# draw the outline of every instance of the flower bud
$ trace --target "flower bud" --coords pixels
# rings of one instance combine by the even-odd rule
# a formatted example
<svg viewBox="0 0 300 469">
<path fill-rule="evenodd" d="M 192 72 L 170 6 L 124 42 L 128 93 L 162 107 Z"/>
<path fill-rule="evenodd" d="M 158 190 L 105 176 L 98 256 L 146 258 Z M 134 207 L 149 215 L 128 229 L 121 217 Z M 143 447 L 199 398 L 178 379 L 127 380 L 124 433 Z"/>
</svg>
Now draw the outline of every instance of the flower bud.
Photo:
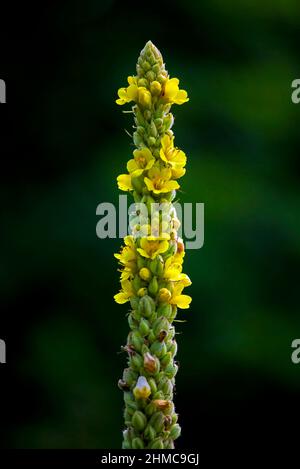
<svg viewBox="0 0 300 469">
<path fill-rule="evenodd" d="M 151 352 L 159 358 L 160 358 L 165 355 L 167 351 L 166 346 L 164 342 L 160 342 L 156 341 L 151 345 L 150 350 Z"/>
<path fill-rule="evenodd" d="M 158 411 L 152 415 L 149 422 L 151 426 L 155 429 L 156 433 L 160 433 L 163 429 L 164 425 L 164 415 L 162 412 Z"/>
<path fill-rule="evenodd" d="M 141 297 L 145 296 L 147 293 L 147 288 L 145 287 L 140 288 L 137 292 L 138 296 Z"/>
<path fill-rule="evenodd" d="M 173 386 L 170 380 L 168 379 L 162 384 L 161 389 L 165 396 L 169 396 L 172 395 L 173 391 Z"/>
<path fill-rule="evenodd" d="M 141 438 L 137 437 L 132 440 L 132 449 L 144 449 L 144 444 Z"/>
<path fill-rule="evenodd" d="M 135 290 L 137 291 L 141 288 L 142 284 L 141 286 L 141 280 L 139 276 L 137 275 L 136 274 L 132 281 L 132 284 Z"/>
<path fill-rule="evenodd" d="M 150 296 L 146 295 L 140 299 L 138 310 L 141 315 L 147 318 L 149 318 L 155 310 L 155 303 L 153 299 Z"/>
<path fill-rule="evenodd" d="M 153 121 L 152 119 L 150 126 L 150 131 L 151 137 L 152 135 L 155 139 L 156 138 L 158 134 L 157 129 L 154 122 Z"/>
<path fill-rule="evenodd" d="M 153 136 L 149 136 L 151 137 L 148 137 L 148 143 L 150 147 L 155 145 L 156 144 L 156 140 Z"/>
<path fill-rule="evenodd" d="M 153 373 L 155 372 L 157 368 L 156 365 L 156 361 L 154 357 L 149 353 L 146 353 L 144 356 L 144 369 L 149 373 Z"/>
<path fill-rule="evenodd" d="M 164 445 L 162 440 L 159 436 L 158 438 L 156 438 L 150 443 L 149 448 L 152 449 L 164 449 Z"/>
<path fill-rule="evenodd" d="M 131 297 L 130 300 L 130 302 L 132 309 L 137 309 L 138 307 L 139 302 L 139 298 L 134 296 L 135 297 Z"/>
<path fill-rule="evenodd" d="M 146 267 L 144 267 L 140 269 L 139 274 L 142 280 L 147 281 L 151 278 L 151 274 L 150 270 Z"/>
<path fill-rule="evenodd" d="M 149 62 L 145 60 L 141 65 L 145 72 L 149 71 L 150 69 L 151 71 L 151 66 Z"/>
<path fill-rule="evenodd" d="M 141 105 L 147 108 L 149 108 L 151 105 L 151 93 L 146 88 L 142 87 L 139 88 L 138 98 Z"/>
<path fill-rule="evenodd" d="M 168 303 L 160 303 L 157 309 L 157 313 L 158 317 L 164 316 L 165 317 L 168 319 L 169 319 L 172 313 L 172 305 L 171 305 Z"/>
<path fill-rule="evenodd" d="M 146 76 L 150 83 L 151 82 L 155 80 L 155 75 L 153 71 L 152 70 L 148 70 L 150 71 L 147 71 Z"/>
<path fill-rule="evenodd" d="M 169 302 L 172 296 L 170 292 L 167 288 L 161 288 L 159 291 L 159 293 L 158 298 L 160 302 Z"/>
<path fill-rule="evenodd" d="M 139 352 L 140 352 L 142 346 L 144 342 L 144 341 L 139 331 L 137 330 L 136 330 L 132 332 L 130 338 L 130 344 L 132 344 L 135 350 Z"/>
<path fill-rule="evenodd" d="M 122 449 L 131 449 L 131 445 L 129 441 L 123 441 L 122 444 Z"/>
<path fill-rule="evenodd" d="M 123 379 L 127 384 L 128 386 L 132 386 L 136 381 L 138 377 L 138 376 L 137 372 L 136 372 L 130 368 L 125 368 L 123 372 Z"/>
<path fill-rule="evenodd" d="M 147 419 L 145 415 L 140 411 L 137 411 L 133 414 L 132 419 L 132 423 L 133 427 L 135 430 L 140 432 L 143 431 L 147 424 Z"/>
<path fill-rule="evenodd" d="M 163 356 L 161 360 L 161 364 L 163 368 L 164 367 L 168 366 L 172 359 L 172 354 L 169 352 Z"/>
<path fill-rule="evenodd" d="M 164 263 L 163 259 L 159 254 L 155 259 L 150 262 L 150 269 L 153 274 L 158 276 L 158 277 L 162 275 L 164 268 Z"/>
<path fill-rule="evenodd" d="M 152 95 L 157 96 L 159 96 L 161 93 L 162 87 L 161 89 L 161 84 L 157 81 L 152 81 L 150 88 Z"/>
<path fill-rule="evenodd" d="M 172 439 L 170 438 L 169 438 L 165 441 L 165 445 L 164 448 L 167 449 L 174 449 L 174 443 Z"/>
<path fill-rule="evenodd" d="M 168 347 L 168 350 L 172 355 L 173 358 L 176 354 L 177 352 L 177 343 L 174 339 Z"/>
<path fill-rule="evenodd" d="M 157 318 L 152 325 L 152 329 L 156 337 L 157 337 L 162 330 L 169 330 L 170 326 L 170 325 L 167 319 L 163 316 Z M 160 292 L 162 290 L 161 288 Z M 169 292 L 168 289 L 167 291 Z"/>
<path fill-rule="evenodd" d="M 134 370 L 139 371 L 140 369 L 143 365 L 143 361 L 142 357 L 138 353 L 134 353 L 130 358 L 130 364 Z"/>
<path fill-rule="evenodd" d="M 144 376 L 140 376 L 138 379 L 137 383 L 133 391 L 134 395 L 137 399 L 144 399 L 148 398 L 151 393 L 151 389 L 148 383 L 146 378 Z"/>
<path fill-rule="evenodd" d="M 143 138 L 139 132 L 135 131 L 133 134 L 133 140 L 134 144 L 138 147 L 142 146 L 143 142 Z M 140 190 L 139 191 L 140 193 Z"/>
<path fill-rule="evenodd" d="M 151 441 L 155 439 L 156 433 L 154 429 L 151 425 L 148 424 L 145 429 L 144 434 L 145 438 L 149 441 Z"/>
<path fill-rule="evenodd" d="M 174 440 L 175 440 L 179 437 L 181 433 L 181 429 L 179 425 L 180 424 L 176 424 L 172 426 L 170 430 L 170 437 Z"/>
<path fill-rule="evenodd" d="M 150 417 L 156 412 L 156 408 L 152 402 L 152 400 L 145 408 L 145 412 L 148 417 Z"/>
<path fill-rule="evenodd" d="M 138 269 L 143 269 L 141 268 L 145 267 L 145 258 L 141 257 L 143 256 L 138 255 L 137 258 L 137 265 Z"/>
<path fill-rule="evenodd" d="M 135 319 L 134 318 L 132 314 L 129 314 L 128 318 L 128 322 L 130 329 L 134 330 L 135 329 L 136 329 L 137 324 Z"/>
<path fill-rule="evenodd" d="M 157 391 L 157 386 L 155 380 L 153 378 L 149 378 L 148 381 L 149 384 L 151 389 L 151 393 L 154 395 Z"/>
<path fill-rule="evenodd" d="M 148 289 L 151 295 L 155 296 L 156 295 L 158 290 L 158 285 L 157 278 L 158 277 L 154 276 L 151 281 L 149 285 Z"/>
<path fill-rule="evenodd" d="M 178 370 L 178 366 L 176 364 L 170 363 L 165 369 L 165 373 L 168 378 L 171 379 L 175 376 Z"/>
<path fill-rule="evenodd" d="M 149 324 L 149 323 L 146 319 L 142 318 L 140 322 L 139 327 L 140 334 L 144 337 L 148 335 L 150 329 Z"/>
<path fill-rule="evenodd" d="M 148 85 L 148 81 L 144 78 L 142 78 L 138 80 L 138 86 L 140 87 L 144 87 L 145 89 Z"/>
<path fill-rule="evenodd" d="M 170 408 L 171 402 L 169 400 L 161 399 L 156 399 L 152 401 L 154 405 L 155 405 L 158 410 L 164 411 Z"/>
</svg>

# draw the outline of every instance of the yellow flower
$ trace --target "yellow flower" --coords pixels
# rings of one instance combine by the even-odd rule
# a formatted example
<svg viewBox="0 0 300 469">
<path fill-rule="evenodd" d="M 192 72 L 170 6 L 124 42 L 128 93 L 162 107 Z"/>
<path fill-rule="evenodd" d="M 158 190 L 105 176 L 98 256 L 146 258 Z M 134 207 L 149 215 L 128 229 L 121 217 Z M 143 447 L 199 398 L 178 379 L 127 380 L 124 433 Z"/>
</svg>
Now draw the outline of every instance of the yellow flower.
<svg viewBox="0 0 300 469">
<path fill-rule="evenodd" d="M 139 87 L 138 90 L 138 99 L 141 104 L 145 107 L 151 107 L 151 99 L 152 99 L 150 91 L 146 88 L 144 87 Z"/>
<path fill-rule="evenodd" d="M 184 287 L 190 285 L 191 283 L 190 279 L 186 276 L 188 280 L 180 281 L 175 283 L 174 286 L 171 299 L 170 299 L 169 303 L 175 305 L 179 308 L 184 309 L 188 309 L 192 299 L 189 295 L 185 295 L 181 294 Z"/>
<path fill-rule="evenodd" d="M 128 102 L 135 101 L 137 101 L 138 95 L 138 88 L 135 77 L 130 76 L 127 78 L 129 85 L 126 89 L 125 87 L 119 89 L 118 92 L 119 99 L 115 100 L 117 104 L 122 105 Z"/>
<path fill-rule="evenodd" d="M 170 192 L 179 188 L 179 184 L 175 181 L 170 179 L 172 175 L 172 172 L 170 168 L 163 168 L 161 169 L 157 167 L 152 167 L 148 172 L 148 177 L 144 177 L 144 181 L 149 191 L 151 191 L 155 194 L 164 193 Z"/>
<path fill-rule="evenodd" d="M 176 259 L 176 255 L 175 255 L 168 258 L 165 263 L 164 269 L 163 278 L 170 281 L 178 281 L 183 279 L 185 274 L 182 274 L 182 260 L 178 260 Z"/>
<path fill-rule="evenodd" d="M 180 105 L 190 100 L 187 96 L 187 92 L 184 90 L 180 90 L 179 87 L 179 81 L 176 77 L 171 79 L 167 79 L 166 83 L 165 83 L 162 95 L 163 99 L 168 103 L 172 103 L 171 104 L 175 103 Z"/>
<path fill-rule="evenodd" d="M 126 279 L 121 281 L 121 285 L 122 289 L 121 288 L 120 292 L 115 295 L 114 296 L 115 301 L 119 304 L 123 304 L 129 301 L 131 297 L 135 295 L 133 288 L 132 283 L 130 280 Z"/>
<path fill-rule="evenodd" d="M 160 239 L 149 237 L 145 238 L 141 238 L 140 242 L 140 246 L 137 250 L 143 257 L 148 258 L 154 259 L 157 255 L 163 253 L 167 251 L 169 247 L 169 242 L 165 239 Z"/>
<path fill-rule="evenodd" d="M 155 161 L 155 159 L 149 149 L 145 147 L 139 150 L 137 149 L 133 151 L 134 158 L 129 160 L 127 164 L 127 168 L 128 172 L 132 174 L 132 177 L 138 177 L 146 170 L 150 169 L 153 165 Z"/>
<path fill-rule="evenodd" d="M 122 174 L 117 177 L 117 182 L 119 189 L 125 191 L 129 191 L 133 190 L 133 188 L 130 174 Z"/>
<path fill-rule="evenodd" d="M 124 268 L 121 275 L 121 280 L 125 280 L 131 277 L 135 273 L 137 269 L 136 260 L 137 256 L 135 248 L 134 240 L 133 236 L 126 236 L 124 239 L 125 245 L 121 249 L 120 253 L 113 254 L 117 258 Z"/>
<path fill-rule="evenodd" d="M 169 164 L 171 168 L 172 172 L 172 177 L 179 178 L 184 175 L 186 170 L 183 168 L 186 164 L 186 156 L 184 152 L 178 148 L 174 147 L 174 137 L 170 137 L 167 133 L 162 137 L 161 142 L 160 157 L 164 162 Z"/>
</svg>

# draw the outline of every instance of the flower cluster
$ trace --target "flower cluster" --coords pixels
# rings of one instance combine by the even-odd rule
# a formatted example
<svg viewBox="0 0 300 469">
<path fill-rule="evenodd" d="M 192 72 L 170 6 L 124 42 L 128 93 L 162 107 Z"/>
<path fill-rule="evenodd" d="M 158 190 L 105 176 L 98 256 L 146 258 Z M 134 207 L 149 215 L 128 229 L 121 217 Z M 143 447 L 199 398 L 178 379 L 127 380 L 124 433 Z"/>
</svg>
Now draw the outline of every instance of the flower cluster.
<svg viewBox="0 0 300 469">
<path fill-rule="evenodd" d="M 187 91 L 179 89 L 179 79 L 169 77 L 158 49 L 149 41 L 141 52 L 137 65 L 137 75 L 128 77 L 128 87 L 119 89 L 117 103 L 121 105 L 133 102 L 132 110 L 135 122 L 133 140 L 136 148 L 127 164 L 127 173 L 117 177 L 118 187 L 122 190 L 132 192 L 137 209 L 132 213 L 130 224 L 133 233 L 125 237 L 124 244 L 119 253 L 114 255 L 119 260 L 121 276 L 121 290 L 114 297 L 116 302 L 122 304 L 130 301 L 131 310 L 128 316 L 130 330 L 124 350 L 128 353 L 128 367 L 124 371 L 123 377 L 119 382 L 119 387 L 124 391 L 125 409 L 124 413 L 126 429 L 123 434 L 123 447 L 136 449 L 141 448 L 161 449 L 174 447 L 174 441 L 180 434 L 180 427 L 177 422 L 173 399 L 174 378 L 178 368 L 174 360 L 177 350 L 173 322 L 177 313 L 177 308 L 188 309 L 192 298 L 183 293 L 184 288 L 192 283 L 189 278 L 182 270 L 185 252 L 183 242 L 177 233 L 180 224 L 172 202 L 176 195 L 176 190 L 180 188 L 178 181 L 185 173 L 186 159 L 185 153 L 174 145 L 174 136 L 171 130 L 174 120 L 170 110 L 173 104 L 182 104 L 188 101 Z M 152 210 L 153 205 L 164 205 L 164 215 L 158 210 Z M 139 206 L 140 202 L 146 206 L 146 213 L 141 213 Z"/>
</svg>

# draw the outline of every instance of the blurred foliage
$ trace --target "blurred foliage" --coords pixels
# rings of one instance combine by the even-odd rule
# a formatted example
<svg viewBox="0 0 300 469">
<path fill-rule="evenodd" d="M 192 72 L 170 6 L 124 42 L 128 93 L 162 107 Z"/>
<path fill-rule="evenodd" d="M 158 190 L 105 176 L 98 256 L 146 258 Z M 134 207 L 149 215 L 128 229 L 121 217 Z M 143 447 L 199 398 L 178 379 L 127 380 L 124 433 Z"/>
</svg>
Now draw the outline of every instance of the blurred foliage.
<svg viewBox="0 0 300 469">
<path fill-rule="evenodd" d="M 122 114 L 115 104 L 116 90 L 134 70 L 136 57 L 146 41 L 150 38 L 162 52 L 171 75 L 181 78 L 183 88 L 189 91 L 190 103 L 175 110 L 176 143 L 185 150 L 189 158 L 180 198 L 181 202 L 205 202 L 205 245 L 200 251 L 187 251 L 185 269 L 194 281 L 188 292 L 193 296 L 192 308 L 179 314 L 187 323 L 178 323 L 180 368 L 177 378 L 177 407 L 184 425 L 181 446 L 197 446 L 200 432 L 205 433 L 217 418 L 239 422 L 240 414 L 270 410 L 283 394 L 293 403 L 300 388 L 299 371 L 290 359 L 292 340 L 300 334 L 297 278 L 300 253 L 299 220 L 299 107 L 290 103 L 291 81 L 299 75 L 298 33 L 300 12 L 297 0 L 255 1 L 185 0 L 150 8 L 130 7 L 124 2 L 87 0 L 83 2 L 66 1 L 46 7 L 35 31 L 24 37 L 23 48 L 30 51 L 26 80 L 31 96 L 30 106 L 22 109 L 23 140 L 15 139 L 12 151 L 22 151 L 22 157 L 14 173 L 15 191 L 12 198 L 9 181 L 4 188 L 6 210 L 2 233 L 4 246 L 11 246 L 2 253 L 1 294 L 7 309 L 7 327 L 15 342 L 13 383 L 20 390 L 6 444 L 13 447 L 120 447 L 122 425 L 122 397 L 116 387 L 125 359 L 118 353 L 127 336 L 126 308 L 114 304 L 112 297 L 118 289 L 117 265 L 112 256 L 120 247 L 121 240 L 98 240 L 95 233 L 97 204 L 104 201 L 119 203 L 115 178 L 123 169 L 132 149 L 130 139 L 122 129 L 131 130 L 131 114 Z M 195 411 L 203 423 L 198 435 L 192 430 Z M 39 57 L 36 41 L 38 36 L 46 52 Z M 15 74 L 25 69 L 21 59 L 14 67 Z M 17 316 L 18 330 L 13 327 Z"/>
</svg>

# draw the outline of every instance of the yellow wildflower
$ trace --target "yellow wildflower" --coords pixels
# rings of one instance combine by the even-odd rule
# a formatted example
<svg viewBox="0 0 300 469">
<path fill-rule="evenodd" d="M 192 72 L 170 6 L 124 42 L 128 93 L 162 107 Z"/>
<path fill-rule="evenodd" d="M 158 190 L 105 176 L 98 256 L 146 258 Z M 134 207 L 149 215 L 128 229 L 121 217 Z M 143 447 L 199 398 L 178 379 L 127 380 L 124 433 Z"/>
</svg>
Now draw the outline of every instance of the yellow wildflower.
<svg viewBox="0 0 300 469">
<path fill-rule="evenodd" d="M 129 160 L 127 164 L 127 168 L 128 172 L 132 174 L 132 177 L 138 177 L 146 170 L 150 169 L 153 165 L 155 161 L 155 159 L 149 149 L 145 147 L 139 150 L 135 149 L 133 153 L 134 157 L 134 158 Z"/>
<path fill-rule="evenodd" d="M 148 88 L 143 87 L 139 87 L 138 90 L 138 99 L 140 103 L 141 104 L 145 107 L 151 107 L 151 101 L 152 97 L 150 91 L 146 89 Z"/>
<path fill-rule="evenodd" d="M 119 189 L 125 191 L 129 191 L 133 190 L 132 182 L 130 174 L 122 174 L 117 177 L 117 182 Z"/>
<path fill-rule="evenodd" d="M 176 77 L 171 79 L 167 79 L 166 83 L 165 83 L 162 95 L 163 99 L 168 103 L 172 103 L 171 104 L 175 103 L 180 105 L 190 100 L 187 96 L 187 92 L 184 90 L 180 90 L 179 87 L 179 81 Z"/>
<path fill-rule="evenodd" d="M 119 99 L 116 100 L 116 103 L 120 105 L 124 105 L 126 103 L 133 101 L 137 101 L 138 95 L 138 88 L 135 77 L 130 76 L 127 78 L 129 85 L 126 89 L 125 87 L 119 89 L 118 92 Z"/>
<path fill-rule="evenodd" d="M 131 297 L 135 295 L 131 281 L 127 279 L 121 281 L 121 285 L 122 289 L 121 288 L 120 292 L 115 295 L 114 296 L 115 301 L 119 304 L 123 304 L 129 301 Z"/>
<path fill-rule="evenodd" d="M 186 170 L 183 168 L 186 164 L 186 156 L 184 152 L 178 148 L 174 147 L 174 137 L 170 137 L 167 133 L 162 137 L 161 142 L 160 157 L 164 162 L 169 164 L 171 168 L 172 172 L 172 177 L 179 178 L 184 175 Z"/>
<path fill-rule="evenodd" d="M 124 267 L 124 271 L 122 273 L 121 279 L 125 279 L 130 277 L 132 273 L 135 273 L 136 269 L 136 257 L 137 257 L 136 253 L 134 240 L 133 236 L 126 236 L 124 239 L 125 245 L 121 249 L 120 253 L 113 254 Z"/>
<path fill-rule="evenodd" d="M 151 237 L 145 237 L 140 239 L 140 248 L 137 248 L 137 250 L 143 257 L 148 258 L 154 259 L 157 255 L 163 253 L 167 251 L 169 247 L 169 242 L 165 239 L 159 239 Z"/>
<path fill-rule="evenodd" d="M 190 304 L 192 300 L 192 298 L 188 295 L 181 294 L 184 287 L 190 285 L 191 283 L 190 279 L 186 276 L 188 280 L 186 280 L 180 281 L 175 283 L 174 286 L 171 299 L 170 299 L 169 303 L 175 305 L 179 308 L 184 309 L 188 309 Z"/>
<path fill-rule="evenodd" d="M 177 181 L 171 180 L 172 172 L 170 168 L 163 168 L 161 169 L 155 166 L 151 168 L 148 172 L 148 177 L 144 177 L 144 181 L 149 191 L 151 191 L 155 194 L 165 193 L 170 192 L 179 188 L 180 187 Z"/>
</svg>

